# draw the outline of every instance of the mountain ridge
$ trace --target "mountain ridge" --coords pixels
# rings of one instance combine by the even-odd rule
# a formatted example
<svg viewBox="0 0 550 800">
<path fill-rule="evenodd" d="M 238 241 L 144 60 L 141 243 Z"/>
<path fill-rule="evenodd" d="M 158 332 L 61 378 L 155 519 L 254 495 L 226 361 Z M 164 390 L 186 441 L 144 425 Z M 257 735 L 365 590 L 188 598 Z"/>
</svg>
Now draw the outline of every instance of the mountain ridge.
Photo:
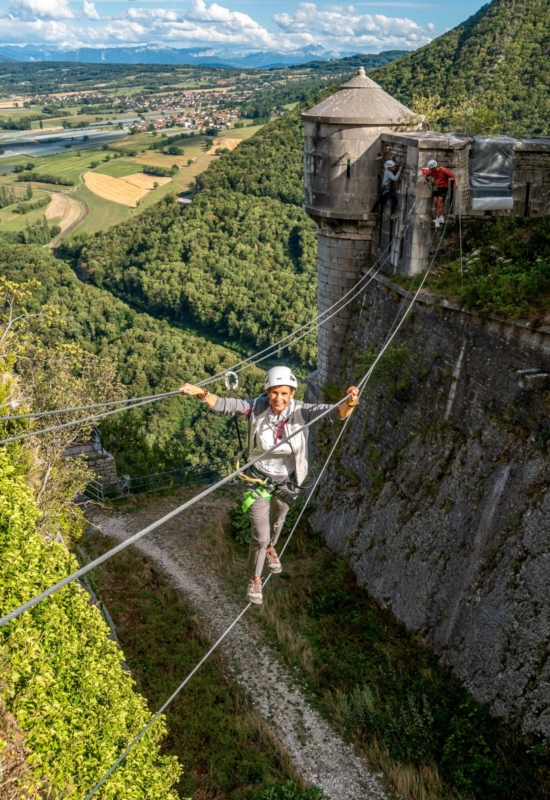
<svg viewBox="0 0 550 800">
<path fill-rule="evenodd" d="M 155 43 L 130 47 L 84 47 L 73 49 L 28 44 L 24 46 L 0 45 L 0 60 L 6 59 L 25 62 L 40 61 L 59 61 L 98 64 L 154 64 L 232 67 L 244 69 L 285 67 L 308 64 L 313 61 L 317 62 L 338 61 L 359 55 L 354 53 L 339 54 L 316 45 L 312 45 L 292 51 L 263 51 L 243 52 L 226 47 L 220 50 L 211 47 L 177 48 Z M 408 51 L 384 51 L 379 54 L 364 54 L 367 60 L 390 53 L 393 58 L 402 56 Z"/>
<path fill-rule="evenodd" d="M 446 105 L 461 97 L 474 97 L 496 112 L 501 127 L 513 135 L 549 133 L 550 95 L 548 88 L 550 69 L 550 5 L 547 0 L 493 0 L 460 25 L 421 48 L 405 56 L 396 64 L 389 64 L 373 71 L 370 76 L 404 104 L 409 104 L 419 95 L 439 94 Z"/>
</svg>

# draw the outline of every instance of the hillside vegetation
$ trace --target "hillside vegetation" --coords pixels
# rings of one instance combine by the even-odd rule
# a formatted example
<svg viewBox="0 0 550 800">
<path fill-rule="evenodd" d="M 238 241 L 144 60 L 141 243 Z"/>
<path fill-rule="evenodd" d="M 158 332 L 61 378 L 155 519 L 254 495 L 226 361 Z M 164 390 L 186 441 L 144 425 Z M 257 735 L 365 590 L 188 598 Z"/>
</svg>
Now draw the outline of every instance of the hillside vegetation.
<svg viewBox="0 0 550 800">
<path fill-rule="evenodd" d="M 144 698 L 135 692 L 131 675 L 122 666 L 123 658 L 97 608 L 81 585 L 74 582 L 0 629 L 0 708 L 14 715 L 25 749 L 26 769 L 19 769 L 17 792 L 19 798 L 85 796 L 151 717 Z M 85 520 L 73 503 L 74 494 L 82 491 L 89 474 L 80 460 L 59 457 L 71 435 L 64 432 L 64 442 L 52 433 L 37 442 L 14 443 L 0 449 L 0 615 L 8 613 L 75 570 L 80 566 L 65 544 L 79 538 Z M 0 408 L 28 407 L 32 395 L 52 393 L 51 375 L 26 321 L 30 320 L 23 306 L 34 286 L 31 281 L 19 286 L 2 280 L 0 284 Z M 167 729 L 161 717 L 97 795 L 102 800 L 150 798 L 177 800 L 171 788 L 182 771 L 175 758 L 161 755 L 159 747 Z M 67 390 L 67 400 L 74 399 L 84 376 L 75 374 L 86 359 L 63 359 L 62 351 L 57 354 L 56 384 Z M 10 746 L 4 720 L 0 734 L 0 755 Z M 13 366 L 21 360 L 25 379 L 13 375 Z M 109 365 L 95 358 L 97 368 L 108 375 Z M 9 432 L 5 423 L 0 426 L 2 438 Z M 12 790 L 3 784 L 2 797 Z"/>
<path fill-rule="evenodd" d="M 0 262 L 4 276 L 18 282 L 36 280 L 40 281 L 28 305 L 30 311 L 37 311 L 45 302 L 57 309 L 56 325 L 44 326 L 40 319 L 35 323 L 35 331 L 48 350 L 65 343 L 73 343 L 113 364 L 124 396 L 137 396 L 176 389 L 185 380 L 199 380 L 241 359 L 238 355 L 199 336 L 172 328 L 168 323 L 136 312 L 107 292 L 80 282 L 65 262 L 53 258 L 38 246 L 0 244 Z M 230 459 L 235 453 L 234 429 L 226 418 L 206 412 L 200 402 L 174 397 L 137 410 L 108 418 L 101 426 L 105 448 L 116 456 L 120 472 L 138 475 L 191 464 Z M 256 384 L 253 371 L 243 381 L 243 392 L 254 392 Z"/>
<path fill-rule="evenodd" d="M 463 23 L 426 46 L 389 65 L 374 70 L 369 74 L 390 93 L 406 104 L 410 104 L 415 96 L 439 94 L 450 113 L 456 99 L 464 95 L 474 97 L 496 112 L 500 127 L 514 135 L 550 133 L 550 95 L 548 88 L 550 68 L 550 6 L 546 0 L 494 0 Z"/>
</svg>

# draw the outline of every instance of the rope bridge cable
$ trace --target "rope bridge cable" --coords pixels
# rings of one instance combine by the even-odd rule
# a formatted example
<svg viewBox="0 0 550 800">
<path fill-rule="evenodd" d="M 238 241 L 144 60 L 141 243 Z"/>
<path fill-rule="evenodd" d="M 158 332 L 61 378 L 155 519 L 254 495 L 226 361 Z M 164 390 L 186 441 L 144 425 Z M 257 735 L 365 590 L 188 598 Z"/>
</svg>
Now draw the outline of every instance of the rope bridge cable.
<svg viewBox="0 0 550 800">
<path fill-rule="evenodd" d="M 122 404 L 135 402 L 148 399 L 153 400 L 164 399 L 178 392 L 171 391 L 157 394 L 144 396 L 140 397 L 101 402 L 77 407 L 42 411 L 23 414 L 0 417 L 0 422 L 26 419 L 30 419 L 64 413 L 71 413 Z"/>
<path fill-rule="evenodd" d="M 155 396 L 148 396 L 138 402 L 106 412 L 102 412 L 88 417 L 70 421 L 44 429 L 25 432 L 0 441 L 1 445 L 52 432 L 78 424 L 83 424 L 103 418 L 120 412 L 129 411 L 162 399 L 180 394 L 179 389 L 171 392 Z M 381 269 L 381 264 L 376 271 L 370 277 L 367 283 L 362 287 L 344 304 L 319 324 L 297 337 L 288 344 L 293 344 L 311 333 L 341 311 L 346 305 L 354 300 L 370 283 Z M 255 365 L 270 357 L 272 352 L 255 361 L 242 367 L 238 372 Z M 214 377 L 196 384 L 204 387 L 218 379 Z"/>
<path fill-rule="evenodd" d="M 233 371 L 239 372 L 269 357 L 269 355 L 254 361 L 257 356 L 261 356 L 269 350 L 280 350 L 282 344 L 311 325 L 311 329 L 298 338 L 300 339 L 312 332 L 328 320 L 318 322 L 321 318 L 338 306 L 353 293 L 355 293 L 338 311 L 343 308 L 357 296 L 357 291 L 363 291 L 361 284 L 369 278 L 375 267 L 380 264 L 379 271 L 385 262 L 383 260 L 393 245 L 393 240 L 391 240 L 366 274 L 359 279 L 353 287 L 334 303 L 315 317 L 294 331 L 250 357 L 239 362 L 230 368 Z M 418 201 L 416 198 L 404 219 L 410 218 L 400 235 L 402 239 L 406 230 L 412 222 L 412 215 Z M 207 385 L 224 376 L 225 371 L 218 373 L 204 381 L 202 385 Z M 283 349 L 294 343 L 293 341 L 284 345 Z"/>
<path fill-rule="evenodd" d="M 0 628 L 25 612 L 70 583 L 86 574 L 97 566 L 132 544 L 213 492 L 233 479 L 240 473 L 271 454 L 279 445 L 273 445 L 273 447 L 253 458 L 246 464 L 240 467 L 163 517 L 140 531 L 91 562 L 63 579 L 12 611 L 0 618 Z M 392 334 L 385 342 L 378 355 L 360 383 L 361 388 L 370 378 L 378 363 L 403 324 L 409 312 L 419 295 L 430 272 L 443 240 L 447 227 L 446 223 L 440 240 L 429 267 L 412 299 L 406 312 Z M 336 403 L 330 406 L 313 420 L 300 427 L 288 436 L 289 440 L 325 417 L 334 409 L 352 396 L 347 395 Z"/>
<path fill-rule="evenodd" d="M 252 606 L 249 602 L 218 639 L 201 660 L 182 682 L 141 731 L 137 735 L 109 769 L 94 786 L 86 796 L 84 800 L 91 800 L 127 756 L 196 673 L 200 668 L 219 646 Z M 358 387 L 361 395 L 374 371 L 376 365 L 406 319 L 409 312 L 416 300 L 432 267 L 444 237 L 446 228 L 446 224 L 436 252 L 420 285 L 401 320 L 391 335 L 387 337 L 377 358 L 360 382 Z M 279 555 L 283 556 L 297 528 L 308 505 L 315 492 L 338 445 L 352 417 L 350 415 L 345 421 L 301 510 Z M 264 588 L 273 575 L 269 574 L 264 584 Z M 402 304 L 397 313 L 396 320 L 401 314 Z"/>
<path fill-rule="evenodd" d="M 277 342 L 272 344 L 250 357 L 234 365 L 230 369 L 240 372 L 255 365 L 272 356 L 277 351 L 288 347 L 312 333 L 338 313 L 356 298 L 372 281 L 383 266 L 382 260 L 392 246 L 391 241 L 368 272 L 341 298 L 316 317 Z M 180 394 L 178 389 L 169 392 L 101 403 L 91 404 L 84 406 L 0 417 L 0 422 L 24 419 L 32 419 L 55 414 L 68 413 L 125 404 L 125 407 L 108 412 L 102 412 L 87 418 L 79 419 L 41 430 L 27 432 L 0 440 L 0 445 L 47 433 L 77 424 L 84 424 L 117 413 L 132 410 L 133 408 Z M 197 383 L 198 386 L 206 386 L 220 379 L 226 374 L 227 369 Z M 319 322 L 320 318 L 339 306 L 333 313 Z M 407 215 L 411 215 L 416 205 L 416 200 Z M 295 335 L 307 328 L 299 337 Z M 400 236 L 404 234 L 409 222 Z M 378 270 L 372 272 L 378 264 Z"/>
</svg>

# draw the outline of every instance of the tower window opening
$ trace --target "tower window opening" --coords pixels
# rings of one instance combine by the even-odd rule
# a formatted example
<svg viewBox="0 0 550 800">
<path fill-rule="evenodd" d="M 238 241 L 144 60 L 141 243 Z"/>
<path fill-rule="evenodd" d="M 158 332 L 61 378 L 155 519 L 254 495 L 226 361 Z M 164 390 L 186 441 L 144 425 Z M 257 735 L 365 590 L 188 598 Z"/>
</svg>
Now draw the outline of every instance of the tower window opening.
<svg viewBox="0 0 550 800">
<path fill-rule="evenodd" d="M 315 177 L 317 173 L 317 156 L 315 155 L 312 156 L 313 162 L 313 176 Z"/>
<path fill-rule="evenodd" d="M 530 214 L 530 201 L 531 183 L 527 182 L 526 185 L 525 197 L 524 216 L 529 218 Z"/>
<path fill-rule="evenodd" d="M 404 250 L 405 237 L 404 232 L 401 235 L 400 245 L 399 260 L 403 260 Z M 405 214 L 407 213 L 408 203 L 408 190 L 406 190 L 405 193 L 403 205 L 403 209 Z"/>
<path fill-rule="evenodd" d="M 347 179 L 350 179 L 351 175 L 351 160 L 349 157 L 347 160 L 346 171 L 346 175 Z"/>
</svg>

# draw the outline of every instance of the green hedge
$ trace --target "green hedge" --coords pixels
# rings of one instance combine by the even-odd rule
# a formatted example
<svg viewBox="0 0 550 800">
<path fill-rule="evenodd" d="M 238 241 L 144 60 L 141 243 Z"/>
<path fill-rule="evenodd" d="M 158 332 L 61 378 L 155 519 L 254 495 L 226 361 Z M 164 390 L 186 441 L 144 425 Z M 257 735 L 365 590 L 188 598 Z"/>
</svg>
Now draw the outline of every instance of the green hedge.
<svg viewBox="0 0 550 800">
<path fill-rule="evenodd" d="M 131 675 L 121 668 L 122 654 L 108 635 L 108 629 L 86 592 L 74 582 L 0 630 L 0 662 L 2 669 L 2 695 L 8 709 L 16 718 L 26 738 L 35 782 L 42 781 L 63 796 L 82 797 L 106 771 L 150 717 L 144 698 L 134 692 Z M 77 568 L 77 562 L 62 544 L 46 540 L 35 531 L 38 509 L 23 474 L 19 473 L 6 450 L 0 452 L 0 609 L 3 614 L 24 602 Z M 106 800 L 176 800 L 177 794 L 170 789 L 182 771 L 175 758 L 160 755 L 159 747 L 165 732 L 164 720 L 159 720 L 118 769 L 96 797 Z"/>
</svg>

